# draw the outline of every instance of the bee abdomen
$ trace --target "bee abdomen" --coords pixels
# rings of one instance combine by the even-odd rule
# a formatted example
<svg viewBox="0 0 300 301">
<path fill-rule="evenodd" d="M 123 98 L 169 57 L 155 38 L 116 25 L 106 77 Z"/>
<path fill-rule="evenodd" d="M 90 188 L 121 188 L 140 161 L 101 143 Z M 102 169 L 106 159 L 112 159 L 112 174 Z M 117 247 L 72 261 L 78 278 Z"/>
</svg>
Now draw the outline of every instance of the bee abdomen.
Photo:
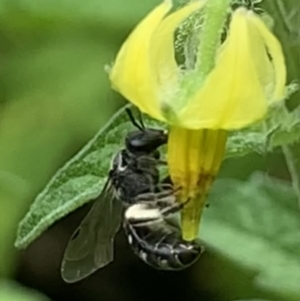
<svg viewBox="0 0 300 301">
<path fill-rule="evenodd" d="M 139 250 L 140 255 L 139 257 L 147 255 L 147 260 L 148 264 L 158 269 L 169 270 L 179 270 L 187 268 L 191 265 L 198 259 L 202 252 L 202 249 L 200 245 L 194 242 L 177 242 L 173 245 L 164 243 L 159 243 L 154 246 L 148 244 L 148 248 L 143 249 Z"/>
<path fill-rule="evenodd" d="M 135 227 L 125 222 L 124 227 L 129 243 L 135 254 L 142 260 L 149 265 L 157 269 L 164 270 L 181 270 L 186 268 L 195 263 L 205 249 L 203 247 L 199 242 L 195 241 L 188 242 L 181 239 L 179 231 L 163 235 L 160 233 L 152 232 L 148 227 Z"/>
</svg>

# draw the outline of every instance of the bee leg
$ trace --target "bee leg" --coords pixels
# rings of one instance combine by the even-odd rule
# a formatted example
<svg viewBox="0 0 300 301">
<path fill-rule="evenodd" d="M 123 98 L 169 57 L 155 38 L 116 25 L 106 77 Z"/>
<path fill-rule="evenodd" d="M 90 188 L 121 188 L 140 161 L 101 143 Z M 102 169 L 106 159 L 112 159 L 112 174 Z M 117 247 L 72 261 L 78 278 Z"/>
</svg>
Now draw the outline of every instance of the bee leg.
<svg viewBox="0 0 300 301">
<path fill-rule="evenodd" d="M 167 176 L 160 182 L 164 184 L 168 184 L 172 185 L 173 184 L 171 179 L 170 175 Z"/>
<path fill-rule="evenodd" d="M 156 198 L 155 197 L 156 193 L 148 192 L 150 193 L 146 192 L 148 193 L 144 193 L 140 194 L 134 198 L 134 203 L 145 203 L 143 202 L 147 203 L 151 201 L 154 201 L 152 200 Z"/>
<path fill-rule="evenodd" d="M 180 188 L 175 189 L 174 190 L 172 186 L 169 188 L 171 189 L 167 190 L 166 189 L 160 192 L 155 193 L 149 192 L 138 195 L 134 200 L 135 202 L 140 203 L 146 202 L 148 203 L 150 202 L 154 204 L 152 205 L 156 205 L 158 201 L 159 202 L 163 202 L 164 197 L 165 198 L 167 199 L 171 197 L 171 196 L 175 196 L 175 194 L 179 189 Z"/>
<path fill-rule="evenodd" d="M 189 200 L 189 199 L 183 203 L 177 202 L 175 195 L 175 191 L 180 189 L 175 189 L 177 190 L 169 191 L 165 191 L 163 192 L 150 195 L 148 201 L 142 200 L 139 201 L 140 204 L 144 203 L 148 206 L 152 208 L 158 208 L 164 216 L 180 211 L 186 204 Z"/>
<path fill-rule="evenodd" d="M 166 207 L 162 209 L 161 212 L 164 217 L 166 217 L 171 214 L 173 214 L 183 209 L 186 204 L 190 201 L 190 198 L 188 198 L 185 202 L 181 203 L 177 202 L 176 200 L 172 203 L 170 199 L 168 202 L 168 206 L 164 206 Z"/>
<path fill-rule="evenodd" d="M 167 161 L 163 160 L 157 160 L 157 163 L 158 165 L 167 166 Z"/>
<path fill-rule="evenodd" d="M 154 218 L 152 219 L 142 220 L 138 221 L 140 220 L 135 220 L 134 223 L 130 222 L 131 225 L 135 227 L 146 227 L 153 226 L 153 225 L 161 223 L 164 220 L 160 218 Z"/>
<path fill-rule="evenodd" d="M 161 183 L 157 185 L 157 188 L 160 189 L 158 190 L 162 192 L 167 190 L 171 191 L 169 190 L 173 191 L 174 189 L 172 184 L 166 183 Z"/>
</svg>

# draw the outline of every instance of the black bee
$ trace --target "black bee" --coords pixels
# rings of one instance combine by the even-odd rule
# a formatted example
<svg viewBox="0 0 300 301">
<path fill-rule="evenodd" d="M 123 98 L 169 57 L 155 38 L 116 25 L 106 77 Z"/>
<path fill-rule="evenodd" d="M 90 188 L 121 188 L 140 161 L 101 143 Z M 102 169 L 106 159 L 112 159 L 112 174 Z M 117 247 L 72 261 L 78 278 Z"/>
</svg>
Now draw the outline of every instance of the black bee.
<svg viewBox="0 0 300 301">
<path fill-rule="evenodd" d="M 113 159 L 109 173 L 108 179 L 100 195 L 96 200 L 90 211 L 72 236 L 66 248 L 61 267 L 62 278 L 67 282 L 74 282 L 83 279 L 98 269 L 105 266 L 113 260 L 113 240 L 120 227 L 122 220 L 122 212 L 125 207 L 131 204 L 133 199 L 138 195 L 149 192 L 156 188 L 159 181 L 159 175 L 158 166 L 160 155 L 158 148 L 166 143 L 168 138 L 167 134 L 164 130 L 146 128 L 142 122 L 139 125 L 133 117 L 131 112 L 127 110 L 130 119 L 137 130 L 129 133 L 125 139 L 125 148 L 119 151 Z"/>
<path fill-rule="evenodd" d="M 159 147 L 167 143 L 168 136 L 164 130 L 146 128 L 142 122 L 138 124 L 133 117 L 130 111 L 127 111 L 129 117 L 138 130 L 129 133 L 125 139 L 125 148 L 118 152 L 112 161 L 108 179 L 102 192 L 87 215 L 72 236 L 67 246 L 62 263 L 61 271 L 63 279 L 67 282 L 75 282 L 85 278 L 100 268 L 105 266 L 113 260 L 113 251 L 114 238 L 123 221 L 123 227 L 134 252 L 144 261 L 158 268 L 183 267 L 186 261 L 192 262 L 191 258 L 183 254 L 189 252 L 200 254 L 200 247 L 183 241 L 180 237 L 180 228 L 167 224 L 165 218 L 180 209 L 175 201 L 172 185 L 160 183 L 158 166 L 165 163 L 160 160 Z M 160 254 L 167 245 L 170 254 Z M 149 220 L 149 216 L 156 210 L 156 216 L 152 215 L 153 220 Z M 168 264 L 164 264 L 166 256 Z M 150 254 L 145 257 L 145 253 Z"/>
</svg>

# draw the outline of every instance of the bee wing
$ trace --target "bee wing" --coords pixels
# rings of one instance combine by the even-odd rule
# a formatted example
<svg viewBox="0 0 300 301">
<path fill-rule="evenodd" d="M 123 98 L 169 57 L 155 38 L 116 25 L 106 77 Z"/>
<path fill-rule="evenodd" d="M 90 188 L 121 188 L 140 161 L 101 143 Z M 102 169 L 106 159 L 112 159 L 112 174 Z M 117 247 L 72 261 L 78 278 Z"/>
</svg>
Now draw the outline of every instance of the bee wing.
<svg viewBox="0 0 300 301">
<path fill-rule="evenodd" d="M 101 194 L 96 200 L 90 211 L 72 236 L 67 246 L 62 263 L 61 271 L 62 277 L 65 281 L 70 283 L 78 281 L 88 276 L 100 268 L 108 264 L 113 260 L 114 252 L 114 237 L 119 230 L 122 218 L 122 203 L 114 197 L 113 188 L 109 180 L 108 180 Z"/>
</svg>

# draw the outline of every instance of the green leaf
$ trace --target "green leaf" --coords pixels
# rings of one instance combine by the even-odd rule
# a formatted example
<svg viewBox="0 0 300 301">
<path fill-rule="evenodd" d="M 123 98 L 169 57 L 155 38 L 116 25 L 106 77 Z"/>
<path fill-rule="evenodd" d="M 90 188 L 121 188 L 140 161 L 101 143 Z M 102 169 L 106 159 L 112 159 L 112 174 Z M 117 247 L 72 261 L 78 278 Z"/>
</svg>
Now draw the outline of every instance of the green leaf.
<svg viewBox="0 0 300 301">
<path fill-rule="evenodd" d="M 290 113 L 285 112 L 287 113 L 286 114 L 282 119 L 277 118 L 278 122 L 276 126 L 270 131 L 269 136 L 269 146 L 270 148 L 274 148 L 279 146 L 296 143 L 298 140 L 299 142 L 300 134 L 300 107 L 299 107 Z"/>
<path fill-rule="evenodd" d="M 217 180 L 207 201 L 212 205 L 204 213 L 201 229 L 201 238 L 222 254 L 238 264 L 252 271 L 253 276 L 253 284 L 259 289 L 270 291 L 285 300 L 300 300 L 300 294 L 299 286 L 300 280 L 300 214 L 297 204 L 297 199 L 290 184 L 285 182 L 273 179 L 260 173 L 255 173 L 246 181 L 223 179 Z"/>
<path fill-rule="evenodd" d="M 231 157 L 242 156 L 254 152 L 263 155 L 274 150 L 277 147 L 289 144 L 297 143 L 300 139 L 300 105 L 294 111 L 290 112 L 286 109 L 285 105 L 282 103 L 271 108 L 267 117 L 260 122 L 250 127 L 243 130 L 231 132 L 227 144 L 226 157 Z"/>
<path fill-rule="evenodd" d="M 239 131 L 230 133 L 229 139 L 227 140 L 226 151 L 226 155 L 225 153 L 226 158 L 241 156 L 246 155 L 250 153 L 257 153 L 262 155 L 267 152 L 267 138 L 265 134 L 260 132 L 257 132 L 249 130 Z"/>
<path fill-rule="evenodd" d="M 56 173 L 42 192 L 36 198 L 29 211 L 19 225 L 15 246 L 19 248 L 24 248 L 40 235 L 50 226 L 55 222 L 89 201 L 99 196 L 106 181 L 109 168 L 110 162 L 114 154 L 124 146 L 124 136 L 134 127 L 129 120 L 124 107 L 118 111 L 106 126 L 98 132 L 94 138 L 76 155 Z M 146 119 L 148 125 L 153 125 L 154 123 Z"/>
</svg>

